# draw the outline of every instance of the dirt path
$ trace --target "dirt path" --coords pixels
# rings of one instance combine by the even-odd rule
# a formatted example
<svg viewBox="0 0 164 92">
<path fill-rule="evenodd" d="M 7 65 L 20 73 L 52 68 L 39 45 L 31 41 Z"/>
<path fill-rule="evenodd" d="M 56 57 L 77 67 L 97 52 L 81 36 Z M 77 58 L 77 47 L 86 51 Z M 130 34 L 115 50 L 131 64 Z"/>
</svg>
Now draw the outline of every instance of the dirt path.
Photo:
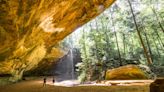
<svg viewBox="0 0 164 92">
<path fill-rule="evenodd" d="M 145 84 L 139 85 L 140 84 L 135 85 L 121 86 L 92 86 L 94 85 L 87 86 L 83 85 L 85 86 L 68 87 L 64 87 L 51 85 L 47 85 L 44 87 L 43 88 L 43 83 L 41 79 L 37 79 L 37 80 L 24 81 L 17 83 L 5 86 L 0 86 L 0 92 L 149 92 L 149 85 Z M 51 84 L 51 81 L 48 81 L 49 84 Z"/>
</svg>

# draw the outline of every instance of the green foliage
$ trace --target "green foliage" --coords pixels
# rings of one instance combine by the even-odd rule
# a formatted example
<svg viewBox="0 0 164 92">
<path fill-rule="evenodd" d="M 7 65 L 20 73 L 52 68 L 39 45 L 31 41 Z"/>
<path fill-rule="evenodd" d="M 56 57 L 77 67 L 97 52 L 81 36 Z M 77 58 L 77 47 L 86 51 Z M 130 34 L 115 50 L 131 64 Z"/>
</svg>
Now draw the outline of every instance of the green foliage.
<svg viewBox="0 0 164 92">
<path fill-rule="evenodd" d="M 97 79 L 100 78 L 101 73 L 107 69 L 108 68 L 112 68 L 119 67 L 122 62 L 122 65 L 133 64 L 138 64 L 147 65 L 147 60 L 144 54 L 144 51 L 137 33 L 135 25 L 133 21 L 133 16 L 132 16 L 128 2 L 121 0 L 117 0 L 117 2 L 111 7 L 113 8 L 108 9 L 102 14 L 95 19 L 91 21 L 87 24 L 82 27 L 77 33 L 78 33 L 78 39 L 77 37 L 75 38 L 77 42 L 79 41 L 78 47 L 79 47 L 81 51 L 82 63 L 78 64 L 79 77 L 82 81 L 95 79 L 92 77 L 94 76 L 98 76 Z M 164 22 L 163 17 L 164 19 L 164 9 L 163 11 L 164 6 L 162 5 L 164 1 L 160 0 L 156 1 L 154 0 L 148 1 L 150 0 L 144 0 L 140 1 L 135 0 L 131 1 L 131 2 L 135 16 L 137 21 L 137 25 L 138 25 L 142 40 L 143 40 L 149 55 L 151 57 L 154 66 L 164 66 L 164 32 L 162 29 Z M 102 65 L 99 69 L 97 74 L 93 73 L 96 71 L 97 67 L 97 63 L 101 63 Z M 120 57 L 119 55 L 120 52 Z"/>
<path fill-rule="evenodd" d="M 0 86 L 12 84 L 11 83 L 9 80 L 9 77 L 0 77 Z"/>
</svg>

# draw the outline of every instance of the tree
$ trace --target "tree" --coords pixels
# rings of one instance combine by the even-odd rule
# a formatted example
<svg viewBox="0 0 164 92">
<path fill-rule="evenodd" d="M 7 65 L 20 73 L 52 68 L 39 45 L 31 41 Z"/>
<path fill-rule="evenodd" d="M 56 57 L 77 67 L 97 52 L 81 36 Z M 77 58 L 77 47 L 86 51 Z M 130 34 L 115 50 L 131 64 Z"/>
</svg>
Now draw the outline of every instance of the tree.
<svg viewBox="0 0 164 92">
<path fill-rule="evenodd" d="M 141 42 L 142 46 L 144 50 L 145 55 L 147 59 L 148 64 L 152 64 L 152 61 L 148 54 L 148 52 L 145 46 L 140 33 L 137 23 L 135 17 L 132 6 L 130 0 L 128 0 L 128 1 L 132 15 L 133 15 L 133 19 L 135 24 L 138 35 Z"/>
</svg>

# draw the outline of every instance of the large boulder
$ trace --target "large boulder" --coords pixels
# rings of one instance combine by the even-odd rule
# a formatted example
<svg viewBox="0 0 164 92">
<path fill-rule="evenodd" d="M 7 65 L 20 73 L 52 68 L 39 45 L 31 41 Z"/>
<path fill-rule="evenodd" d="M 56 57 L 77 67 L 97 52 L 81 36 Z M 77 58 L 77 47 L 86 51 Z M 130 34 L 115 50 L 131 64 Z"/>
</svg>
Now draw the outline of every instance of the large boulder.
<svg viewBox="0 0 164 92">
<path fill-rule="evenodd" d="M 107 80 L 126 80 L 141 79 L 148 79 L 147 75 L 137 66 L 135 65 L 128 65 L 124 66 L 121 67 L 117 68 L 116 68 L 109 70 L 107 70 L 105 78 Z"/>
</svg>

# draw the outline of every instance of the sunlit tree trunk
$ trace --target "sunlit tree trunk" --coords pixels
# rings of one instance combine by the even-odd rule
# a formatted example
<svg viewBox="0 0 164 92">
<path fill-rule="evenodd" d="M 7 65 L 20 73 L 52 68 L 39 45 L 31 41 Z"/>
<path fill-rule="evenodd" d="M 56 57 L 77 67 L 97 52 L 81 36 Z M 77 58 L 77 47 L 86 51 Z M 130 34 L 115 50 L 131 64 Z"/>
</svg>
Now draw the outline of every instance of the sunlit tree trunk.
<svg viewBox="0 0 164 92">
<path fill-rule="evenodd" d="M 86 44 L 85 39 L 86 41 L 86 37 L 85 34 L 86 36 L 85 31 L 84 29 L 82 30 L 83 34 L 82 36 L 84 40 L 83 41 L 83 47 L 85 59 L 87 59 L 87 55 L 86 48 Z"/>
<path fill-rule="evenodd" d="M 137 24 L 133 10 L 130 0 L 128 0 L 128 1 L 132 15 L 133 15 L 133 19 L 135 24 L 138 35 L 141 42 L 141 44 L 144 50 L 144 53 L 147 59 L 147 61 L 149 65 L 152 64 L 152 61 L 148 54 L 147 48 L 145 46 L 142 38 Z"/>
<path fill-rule="evenodd" d="M 89 61 L 87 53 L 86 40 L 86 34 L 85 29 L 82 30 L 83 36 L 82 34 L 83 39 L 83 43 L 81 44 L 83 44 L 83 48 L 82 48 L 84 52 L 84 59 L 85 57 L 84 63 L 86 66 L 87 70 L 85 70 L 86 72 L 86 80 L 90 81 L 91 79 L 92 71 L 91 64 L 90 66 Z"/>
</svg>

